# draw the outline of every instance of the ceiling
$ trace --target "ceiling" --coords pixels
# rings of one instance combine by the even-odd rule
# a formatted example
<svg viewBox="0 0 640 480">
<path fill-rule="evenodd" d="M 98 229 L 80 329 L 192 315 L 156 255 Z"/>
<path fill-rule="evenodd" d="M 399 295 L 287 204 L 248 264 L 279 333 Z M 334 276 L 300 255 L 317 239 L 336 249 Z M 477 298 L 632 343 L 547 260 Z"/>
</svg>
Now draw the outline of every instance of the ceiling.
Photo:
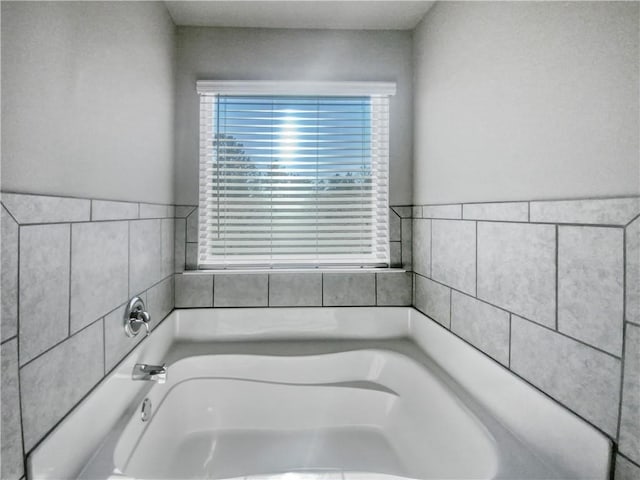
<svg viewBox="0 0 640 480">
<path fill-rule="evenodd" d="M 406 30 L 414 28 L 435 1 L 407 1 L 401 0 L 389 1 L 369 0 L 349 1 L 335 0 L 331 1 L 291 0 L 287 1 L 273 0 L 250 1 L 246 0 L 211 0 L 207 1 L 169 1 L 165 2 L 176 25 L 193 26 L 231 27 L 276 28 L 341 29 Z"/>
</svg>

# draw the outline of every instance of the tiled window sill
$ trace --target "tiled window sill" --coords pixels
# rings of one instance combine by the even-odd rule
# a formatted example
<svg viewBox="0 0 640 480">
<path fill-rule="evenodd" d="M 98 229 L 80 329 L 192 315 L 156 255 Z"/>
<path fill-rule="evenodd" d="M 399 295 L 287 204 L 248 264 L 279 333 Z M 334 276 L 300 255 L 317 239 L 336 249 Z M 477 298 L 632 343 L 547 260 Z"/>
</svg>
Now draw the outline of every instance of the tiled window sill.
<svg viewBox="0 0 640 480">
<path fill-rule="evenodd" d="M 407 270 L 400 268 L 301 268 L 297 269 L 291 268 L 283 268 L 281 269 L 222 269 L 200 270 L 185 270 L 182 274 L 187 275 L 236 274 L 270 274 L 281 273 L 347 273 L 351 274 L 366 273 L 376 273 L 380 274 L 391 273 L 405 273 Z"/>
</svg>

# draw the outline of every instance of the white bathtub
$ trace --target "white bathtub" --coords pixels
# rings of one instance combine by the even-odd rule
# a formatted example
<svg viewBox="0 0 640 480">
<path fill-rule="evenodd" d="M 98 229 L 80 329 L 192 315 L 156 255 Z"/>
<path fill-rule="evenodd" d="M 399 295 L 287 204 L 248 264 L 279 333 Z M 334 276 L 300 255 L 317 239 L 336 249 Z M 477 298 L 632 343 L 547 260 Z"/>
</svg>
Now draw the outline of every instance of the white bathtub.
<svg viewBox="0 0 640 480">
<path fill-rule="evenodd" d="M 409 308 L 315 308 L 311 309 L 211 309 L 175 311 L 42 443 L 29 459 L 30 478 L 197 479 L 358 479 L 539 479 L 604 479 L 608 477 L 610 444 L 602 434 L 418 312 Z M 133 363 L 156 363 L 164 361 L 168 363 L 168 382 L 162 385 L 130 380 Z M 153 403 L 149 422 L 140 419 L 140 404 L 146 397 Z"/>
</svg>

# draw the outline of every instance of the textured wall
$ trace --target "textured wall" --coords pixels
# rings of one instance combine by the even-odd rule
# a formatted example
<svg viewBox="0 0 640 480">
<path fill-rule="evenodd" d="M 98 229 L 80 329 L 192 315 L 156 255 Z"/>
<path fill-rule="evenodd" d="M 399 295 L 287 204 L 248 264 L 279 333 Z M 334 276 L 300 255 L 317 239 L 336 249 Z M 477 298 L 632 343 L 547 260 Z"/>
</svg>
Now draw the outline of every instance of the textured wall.
<svg viewBox="0 0 640 480">
<path fill-rule="evenodd" d="M 454 2 L 437 2 L 414 32 L 414 204 L 535 199 L 576 198 L 640 194 L 639 11 L 639 2 Z"/>
<path fill-rule="evenodd" d="M 137 201 L 173 203 L 174 144 L 174 26 L 162 2 L 2 2 L 2 190 L 7 191 Z"/>
</svg>

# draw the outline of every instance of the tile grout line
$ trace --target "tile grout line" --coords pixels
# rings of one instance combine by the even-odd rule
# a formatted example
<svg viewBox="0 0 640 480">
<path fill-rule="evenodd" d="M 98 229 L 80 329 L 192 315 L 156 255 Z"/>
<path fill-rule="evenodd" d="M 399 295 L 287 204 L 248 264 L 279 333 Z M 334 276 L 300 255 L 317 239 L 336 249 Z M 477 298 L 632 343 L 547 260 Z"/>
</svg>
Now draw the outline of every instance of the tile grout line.
<svg viewBox="0 0 640 480">
<path fill-rule="evenodd" d="M 616 429 L 616 441 L 619 442 L 620 436 L 620 432 L 622 424 L 622 410 L 623 404 L 624 382 L 624 376 L 625 358 L 626 350 L 625 339 L 627 326 L 623 321 L 623 339 L 621 356 L 620 363 L 620 375 L 619 377 L 620 383 L 618 391 L 619 393 L 619 398 L 617 407 L 618 413 Z"/>
<path fill-rule="evenodd" d="M 16 295 L 16 337 L 18 338 L 17 349 L 17 355 L 18 369 L 20 365 L 20 330 L 21 322 L 20 303 L 21 279 L 20 270 L 21 272 L 21 238 L 22 228 L 18 223 L 17 226 L 18 235 L 17 244 L 17 265 L 16 280 L 17 284 Z"/>
<path fill-rule="evenodd" d="M 622 423 L 622 413 L 624 386 L 624 378 L 625 374 L 624 370 L 625 364 L 626 340 L 628 329 L 626 321 L 626 306 L 627 298 L 626 294 L 627 286 L 627 275 L 626 266 L 627 260 L 626 255 L 628 238 L 627 240 L 627 230 L 626 227 L 623 231 L 623 240 L 622 244 L 623 258 L 622 263 L 623 267 L 622 282 L 623 295 L 622 312 L 622 347 L 621 354 L 620 377 L 619 397 L 617 427 L 616 434 L 616 438 L 619 442 Z"/>
<path fill-rule="evenodd" d="M 64 343 L 70 340 L 94 325 L 103 318 L 99 317 L 91 322 L 72 334 L 49 347 L 45 350 L 41 352 L 36 356 L 30 359 L 24 364 L 19 366 L 20 370 L 24 368 L 31 364 L 38 359 L 49 353 Z"/>
<path fill-rule="evenodd" d="M 24 422 L 23 407 L 22 384 L 22 378 L 18 358 L 17 360 L 16 371 L 18 383 L 18 404 L 20 419 L 20 425 L 21 447 L 22 453 L 23 475 L 26 477 L 28 467 L 26 450 L 26 446 L 24 436 Z M 16 347 L 16 351 L 18 354 L 18 341 Z"/>
<path fill-rule="evenodd" d="M 378 306 L 378 299 L 377 284 L 378 276 L 375 272 L 374 275 L 374 306 Z"/>
<path fill-rule="evenodd" d="M 639 219 L 640 217 L 640 213 L 638 213 L 635 217 L 630 220 L 625 226 L 624 224 L 625 229 L 627 227 L 635 221 Z"/>
<path fill-rule="evenodd" d="M 72 300 L 71 290 L 72 280 L 71 282 L 72 274 L 72 255 L 73 229 L 72 224 L 69 224 L 69 275 L 68 298 L 68 328 L 67 337 L 71 335 L 71 303 L 72 305 L 71 298 Z"/>
<path fill-rule="evenodd" d="M 451 331 L 452 325 L 452 317 L 453 319 L 452 310 L 452 303 L 453 291 L 451 288 L 447 287 L 448 288 L 449 298 L 449 315 L 448 330 Z"/>
<path fill-rule="evenodd" d="M 555 230 L 555 330 L 559 332 L 559 307 L 558 303 L 559 299 L 559 227 L 560 226 L 556 225 Z"/>
<path fill-rule="evenodd" d="M 106 317 L 102 317 L 102 329 L 103 357 L 103 379 L 106 375 Z"/>
<path fill-rule="evenodd" d="M 0 342 L 0 346 L 4 345 L 15 339 L 17 342 L 18 338 L 18 334 L 17 333 L 13 335 Z"/>
<path fill-rule="evenodd" d="M 429 219 L 429 225 L 430 243 L 429 247 L 430 247 L 429 269 L 429 274 L 430 276 L 434 273 L 432 272 L 433 268 L 433 231 L 434 227 L 432 219 Z"/>
<path fill-rule="evenodd" d="M 20 418 L 20 436 L 21 446 L 23 475 L 26 477 L 27 471 L 27 456 L 25 451 L 26 447 L 24 435 L 24 422 L 23 407 L 22 384 L 22 380 L 20 362 L 20 326 L 21 322 L 20 307 L 20 289 L 21 251 L 21 225 L 16 221 L 17 231 L 17 265 L 16 280 L 17 284 L 16 299 L 16 369 L 18 388 L 18 406 Z M 12 214 L 5 208 L 11 217 L 15 220 Z"/>
<path fill-rule="evenodd" d="M 616 455 L 618 455 L 622 457 L 626 460 L 628 461 L 635 466 L 639 468 L 640 468 L 640 462 L 638 462 L 630 458 L 624 453 L 617 450 L 616 453 Z"/>
<path fill-rule="evenodd" d="M 477 299 L 478 293 L 478 226 L 479 222 L 477 221 L 476 220 L 475 227 L 475 296 Z"/>
<path fill-rule="evenodd" d="M 508 368 L 511 369 L 511 355 L 512 351 L 511 347 L 512 343 L 512 320 L 513 314 L 509 312 L 509 329 L 508 350 Z"/>
</svg>

